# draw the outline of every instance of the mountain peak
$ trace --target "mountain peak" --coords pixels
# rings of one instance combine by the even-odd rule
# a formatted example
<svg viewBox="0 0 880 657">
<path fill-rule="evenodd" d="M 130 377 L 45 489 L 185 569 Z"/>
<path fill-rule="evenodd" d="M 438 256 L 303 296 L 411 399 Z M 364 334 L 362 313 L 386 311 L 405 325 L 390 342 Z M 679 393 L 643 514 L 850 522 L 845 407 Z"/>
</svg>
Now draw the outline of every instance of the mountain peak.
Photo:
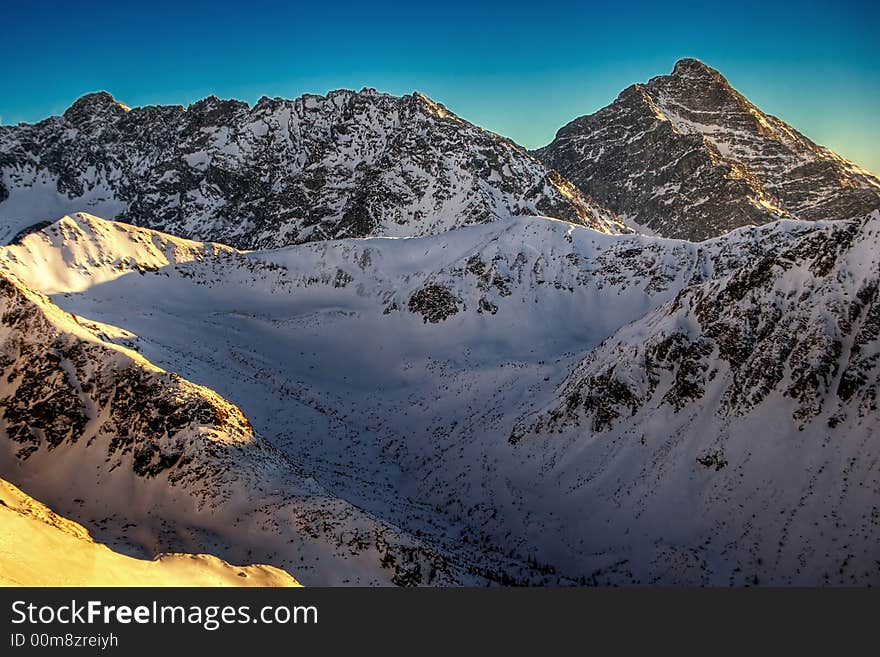
<svg viewBox="0 0 880 657">
<path fill-rule="evenodd" d="M 719 72 L 697 59 L 693 58 L 682 58 L 676 62 L 671 75 L 674 77 L 685 78 L 705 78 L 707 79 L 724 77 Z"/>
<path fill-rule="evenodd" d="M 457 118 L 455 114 L 446 108 L 446 106 L 441 103 L 434 100 L 428 96 L 418 91 L 414 91 L 412 94 L 412 98 L 419 103 L 427 112 L 440 118 L 448 118 L 450 117 Z"/>
<path fill-rule="evenodd" d="M 233 114 L 239 112 L 246 112 L 250 110 L 248 103 L 237 99 L 222 99 L 213 94 L 207 97 L 190 104 L 187 111 L 196 114 L 200 113 L 213 115 L 228 114 Z"/>
<path fill-rule="evenodd" d="M 671 74 L 655 76 L 646 83 L 631 86 L 606 108 L 575 120 L 559 131 L 554 142 L 538 152 L 544 164 L 559 171 L 583 191 L 626 219 L 666 237 L 703 240 L 742 226 L 793 217 L 805 220 L 847 219 L 865 214 L 880 207 L 880 179 L 820 147 L 777 118 L 765 114 L 737 91 L 720 72 L 694 58 L 683 58 L 676 63 Z"/>
<path fill-rule="evenodd" d="M 106 91 L 96 91 L 80 97 L 64 112 L 64 118 L 70 119 L 71 117 L 75 118 L 84 114 L 97 114 L 117 110 L 128 111 L 128 107 L 118 101 Z"/>
<path fill-rule="evenodd" d="M 127 106 L 119 102 L 109 93 L 105 91 L 99 91 L 86 94 L 75 101 L 64 113 L 64 118 L 74 124 L 83 124 L 97 117 L 102 117 L 114 114 L 122 115 L 130 110 Z"/>
<path fill-rule="evenodd" d="M 117 102 L 113 96 L 108 92 L 104 90 L 85 94 L 75 101 L 71 108 L 82 105 L 97 106 L 107 106 L 115 104 Z"/>
</svg>

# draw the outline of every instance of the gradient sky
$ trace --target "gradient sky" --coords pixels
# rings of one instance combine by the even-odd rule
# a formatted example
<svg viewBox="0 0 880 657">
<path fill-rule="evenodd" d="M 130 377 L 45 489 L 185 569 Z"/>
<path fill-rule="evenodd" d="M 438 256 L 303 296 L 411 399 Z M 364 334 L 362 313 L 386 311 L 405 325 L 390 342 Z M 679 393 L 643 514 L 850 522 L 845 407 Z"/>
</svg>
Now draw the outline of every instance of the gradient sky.
<svg viewBox="0 0 880 657">
<path fill-rule="evenodd" d="M 553 0 L 490 2 L 447 0 L 440 3 L 330 0 L 315 2 L 156 0 L 144 3 L 81 1 L 49 2 L 0 0 L 0 122 L 34 121 L 61 112 L 83 93 L 104 89 L 128 105 L 189 103 L 210 94 L 255 102 L 261 95 L 295 97 L 303 93 L 369 86 L 398 95 L 419 89 L 464 117 L 531 148 L 546 144 L 565 122 L 609 104 L 626 85 L 669 72 L 678 57 L 694 56 L 720 70 L 734 85 L 761 108 L 789 122 L 812 139 L 873 170 L 880 171 L 880 10 L 875 2 L 839 0 L 834 2 L 729 0 L 721 7 L 711 2 L 557 2 Z"/>
</svg>

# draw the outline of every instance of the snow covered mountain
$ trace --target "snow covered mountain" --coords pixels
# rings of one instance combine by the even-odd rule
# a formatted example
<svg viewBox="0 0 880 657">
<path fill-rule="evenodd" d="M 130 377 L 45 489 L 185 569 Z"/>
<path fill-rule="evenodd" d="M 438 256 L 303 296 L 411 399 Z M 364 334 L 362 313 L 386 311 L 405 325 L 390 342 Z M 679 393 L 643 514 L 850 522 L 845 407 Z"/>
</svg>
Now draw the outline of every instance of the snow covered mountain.
<svg viewBox="0 0 880 657">
<path fill-rule="evenodd" d="M 672 73 L 626 88 L 612 104 L 593 114 L 578 118 L 559 130 L 553 142 L 535 153 L 538 157 L 629 222 L 660 235 L 698 241 L 719 235 L 740 226 L 761 224 L 777 219 L 827 220 L 856 218 L 880 207 L 880 177 L 815 144 L 778 118 L 765 114 L 733 88 L 719 72 L 694 59 L 683 59 L 676 64 Z"/>
<path fill-rule="evenodd" d="M 0 478 L 0 517 L 36 544 L 68 545 L 74 558 L 108 559 L 146 578 L 172 576 L 237 579 L 235 563 L 266 563 L 309 585 L 614 584 L 880 584 L 880 444 L 876 439 L 880 372 L 880 180 L 752 106 L 711 67 L 682 59 L 671 74 L 626 89 L 611 106 L 567 125 L 536 159 L 508 140 L 469 124 L 419 93 L 399 98 L 368 90 L 247 104 L 210 98 L 190 106 L 128 109 L 104 93 L 85 95 L 61 117 L 0 130 L 0 240 L 15 242 L 0 249 Z M 143 562 L 164 553 L 203 555 Z"/>
<path fill-rule="evenodd" d="M 6 458 L 1 474 L 28 472 L 27 484 L 70 480 L 69 490 L 32 491 L 42 500 L 67 502 L 84 525 L 108 517 L 105 531 L 122 545 L 159 543 L 162 551 L 208 552 L 237 563 L 257 561 L 289 569 L 304 583 L 354 581 L 365 583 L 810 584 L 878 583 L 877 461 L 878 273 L 876 250 L 880 212 L 841 223 L 784 221 L 698 243 L 635 235 L 609 235 L 561 221 L 512 218 L 414 239 L 343 239 L 250 253 L 185 240 L 84 215 L 71 216 L 2 250 L 4 277 L 53 295 L 53 301 L 79 318 L 76 330 L 88 343 L 180 373 L 173 385 L 194 388 L 246 414 L 253 425 L 236 457 L 191 492 L 175 468 L 143 487 L 158 499 L 185 493 L 214 511 L 179 514 L 161 503 L 152 514 L 115 508 L 114 476 L 132 480 L 133 460 L 121 469 L 102 439 L 61 440 L 62 452 L 30 434 L 20 445 L 40 445 L 26 460 Z M 400 572 L 375 567 L 389 559 L 372 548 L 375 533 L 386 536 L 395 565 L 419 563 Z M 4 407 L 32 413 L 28 387 L 6 390 Z M 40 377 L 42 398 L 68 398 L 44 382 L 70 388 L 58 375 Z M 42 330 L 12 328 L 30 344 L 54 344 Z M 135 542 L 126 522 L 155 528 L 155 535 Z M 93 465 L 79 481 L 71 471 L 87 457 Z M 11 437 L 25 434 L 12 419 L 1 421 Z M 67 373 L 80 361 L 68 356 L 56 367 Z M 4 332 L 22 313 L 3 311 Z M 349 535 L 368 546 L 350 556 Z M 99 397 L 88 417 L 108 414 Z M 137 398 L 166 398 L 165 387 Z M 87 511 L 69 503 L 80 496 L 88 500 Z M 34 362 L 14 371 L 46 371 Z"/>
<path fill-rule="evenodd" d="M 55 513 L 14 486 L 0 478 L 0 586 L 298 586 L 297 582 L 285 572 L 269 566 L 233 566 L 211 555 L 165 554 L 152 561 L 136 559 L 114 551 L 94 541 L 84 527 Z"/>
<path fill-rule="evenodd" d="M 189 106 L 153 106 L 129 109 L 104 92 L 83 96 L 62 115 L 32 125 L 0 126 L 0 242 L 7 243 L 19 232 L 67 213 L 86 211 L 198 240 L 218 241 L 242 248 L 271 248 L 320 239 L 368 235 L 419 236 L 514 215 L 549 215 L 614 233 L 623 229 L 615 217 L 511 141 L 470 124 L 420 93 L 397 98 L 368 89 L 358 92 L 342 90 L 323 96 L 307 95 L 294 100 L 262 98 L 256 105 L 210 97 Z"/>
</svg>

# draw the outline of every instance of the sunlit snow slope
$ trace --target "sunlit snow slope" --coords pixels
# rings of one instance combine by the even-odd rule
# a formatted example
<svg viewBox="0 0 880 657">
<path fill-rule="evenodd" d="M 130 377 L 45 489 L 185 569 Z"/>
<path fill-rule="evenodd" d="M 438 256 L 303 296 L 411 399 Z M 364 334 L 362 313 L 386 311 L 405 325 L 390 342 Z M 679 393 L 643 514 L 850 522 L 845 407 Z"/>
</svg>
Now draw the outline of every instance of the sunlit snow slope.
<svg viewBox="0 0 880 657">
<path fill-rule="evenodd" d="M 209 555 L 181 554 L 164 554 L 151 561 L 137 559 L 118 553 L 93 540 L 86 529 L 77 523 L 56 514 L 6 481 L 0 480 L 0 586 L 298 586 L 296 580 L 282 570 L 264 565 L 237 567 Z"/>
</svg>

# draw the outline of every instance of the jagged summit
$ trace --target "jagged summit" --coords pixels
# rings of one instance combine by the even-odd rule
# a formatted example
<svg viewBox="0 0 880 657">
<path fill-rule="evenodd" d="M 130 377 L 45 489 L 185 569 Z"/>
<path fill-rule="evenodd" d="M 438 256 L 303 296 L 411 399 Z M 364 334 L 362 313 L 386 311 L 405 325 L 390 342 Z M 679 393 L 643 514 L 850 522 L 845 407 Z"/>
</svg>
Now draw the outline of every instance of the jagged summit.
<svg viewBox="0 0 880 657">
<path fill-rule="evenodd" d="M 63 117 L 67 122 L 77 126 L 83 126 L 91 123 L 96 120 L 107 120 L 124 115 L 130 109 L 124 104 L 119 102 L 109 93 L 104 90 L 83 95 L 78 99 L 64 112 Z"/>
<path fill-rule="evenodd" d="M 78 126 L 85 125 L 97 120 L 112 123 L 133 109 L 137 115 L 168 111 L 174 114 L 186 112 L 209 115 L 216 119 L 222 119 L 224 115 L 233 115 L 241 113 L 258 115 L 267 111 L 274 111 L 294 103 L 310 104 L 327 102 L 348 104 L 361 99 L 374 99 L 420 107 L 442 118 L 460 118 L 443 104 L 418 91 L 402 96 L 395 96 L 370 87 L 363 87 L 360 91 L 344 88 L 332 90 L 324 94 L 305 94 L 295 99 L 262 95 L 253 106 L 246 101 L 232 98 L 226 100 L 213 94 L 185 105 L 162 105 L 130 107 L 114 98 L 109 92 L 101 91 L 86 94 L 77 99 L 62 115 L 65 120 Z"/>
<path fill-rule="evenodd" d="M 724 79 L 721 73 L 698 59 L 686 57 L 676 61 L 671 75 L 677 77 L 686 78 L 709 79 L 717 78 Z"/>
<path fill-rule="evenodd" d="M 676 62 L 673 72 L 627 88 L 612 104 L 593 114 L 578 118 L 559 130 L 553 142 L 537 152 L 538 157 L 574 182 L 580 188 L 636 226 L 666 236 L 702 241 L 740 226 L 765 223 L 782 217 L 812 220 L 853 218 L 880 207 L 880 177 L 814 143 L 777 118 L 763 112 L 729 84 L 721 73 L 696 59 L 688 58 Z"/>
<path fill-rule="evenodd" d="M 194 239 L 227 243 L 240 248 L 271 248 L 315 240 L 378 235 L 404 237 L 438 233 L 455 227 L 521 215 L 551 216 L 609 232 L 624 230 L 615 217 L 511 141 L 465 121 L 422 93 L 399 97 L 364 88 L 361 92 L 342 90 L 290 99 L 262 97 L 255 105 L 211 96 L 188 106 L 143 106 L 126 113 L 109 94 L 90 95 L 78 100 L 62 118 L 0 130 L 0 241 L 6 241 L 25 227 L 66 214 L 84 211 Z"/>
<path fill-rule="evenodd" d="M 419 91 L 414 91 L 409 95 L 397 96 L 379 91 L 375 88 L 365 86 L 359 90 L 344 88 L 331 90 L 324 94 L 307 93 L 295 99 L 291 99 L 277 96 L 270 97 L 263 94 L 253 106 L 246 101 L 233 98 L 225 99 L 213 94 L 192 102 L 187 106 L 181 105 L 149 106 L 132 108 L 116 99 L 113 95 L 105 90 L 87 93 L 75 100 L 63 114 L 64 118 L 87 112 L 98 113 L 117 107 L 126 111 L 133 109 L 143 109 L 151 107 L 167 107 L 179 109 L 190 109 L 200 107 L 210 107 L 225 106 L 253 111 L 261 106 L 294 102 L 298 100 L 314 99 L 323 101 L 343 97 L 363 96 L 382 97 L 390 99 L 401 99 L 416 98 L 434 105 L 442 106 L 442 104 Z"/>
<path fill-rule="evenodd" d="M 105 108 L 109 108 L 120 105 L 111 93 L 102 90 L 85 94 L 79 98 L 64 112 L 66 116 L 68 113 L 86 109 L 91 110 L 99 110 Z"/>
<path fill-rule="evenodd" d="M 234 110 L 240 110 L 247 111 L 251 109 L 248 102 L 237 99 L 223 99 L 213 94 L 192 103 L 187 107 L 187 111 L 191 111 L 198 110 L 202 108 L 220 108 Z"/>
</svg>

